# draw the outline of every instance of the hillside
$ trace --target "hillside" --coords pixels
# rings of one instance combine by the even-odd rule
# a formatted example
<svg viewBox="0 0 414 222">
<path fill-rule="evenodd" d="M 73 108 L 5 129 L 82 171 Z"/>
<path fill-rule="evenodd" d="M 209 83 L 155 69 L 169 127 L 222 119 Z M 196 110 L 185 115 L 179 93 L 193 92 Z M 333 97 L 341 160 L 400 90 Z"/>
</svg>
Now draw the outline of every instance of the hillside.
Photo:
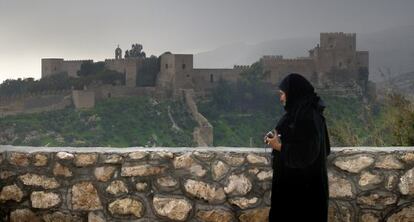
<svg viewBox="0 0 414 222">
<path fill-rule="evenodd" d="M 193 130 L 196 124 L 182 102 L 164 101 L 157 101 L 151 98 L 138 98 L 132 97 L 119 99 L 112 98 L 96 104 L 95 108 L 81 111 L 70 108 L 62 110 L 35 114 L 29 114 L 0 118 L 0 144 L 40 146 L 74 146 L 78 147 L 99 146 L 103 147 L 158 146 L 174 147 L 183 146 L 195 146 L 193 139 Z M 355 98 L 321 96 L 327 106 L 325 113 L 332 146 L 389 146 L 403 143 L 399 137 L 410 138 L 411 131 L 405 132 L 405 127 L 412 123 L 407 117 L 401 114 L 402 110 L 399 106 L 376 103 L 370 104 Z M 249 92 L 241 95 L 227 90 L 228 94 L 217 94 L 219 98 L 227 102 L 220 106 L 214 96 L 207 100 L 198 101 L 198 109 L 209 121 L 214 129 L 214 146 L 252 147 L 263 147 L 262 136 L 274 127 L 284 111 L 275 95 L 267 94 L 256 95 Z"/>
<path fill-rule="evenodd" d="M 325 110 L 325 114 L 332 147 L 333 146 L 384 146 L 392 144 L 392 138 L 386 123 L 386 110 L 383 104 L 366 104 L 359 99 L 353 98 L 323 96 L 322 98 L 327 106 Z M 262 140 L 265 133 L 274 128 L 278 120 L 284 112 L 282 106 L 276 102 L 275 98 L 269 101 L 275 109 L 260 109 L 245 111 L 236 110 L 227 111 L 215 109 L 214 101 L 208 101 L 200 104 L 199 107 L 200 112 L 207 117 L 214 128 L 214 146 L 247 146 L 264 147 Z"/>
<path fill-rule="evenodd" d="M 56 111 L 34 114 L 11 116 L 0 118 L 0 144 L 26 145 L 37 146 L 110 146 L 120 147 L 139 146 L 194 146 L 192 132 L 196 124 L 193 120 L 183 104 L 179 102 L 163 101 L 159 101 L 149 98 L 138 98 L 132 97 L 128 98 L 117 99 L 113 98 L 97 103 L 95 108 L 83 111 L 79 111 L 72 108 Z"/>
</svg>

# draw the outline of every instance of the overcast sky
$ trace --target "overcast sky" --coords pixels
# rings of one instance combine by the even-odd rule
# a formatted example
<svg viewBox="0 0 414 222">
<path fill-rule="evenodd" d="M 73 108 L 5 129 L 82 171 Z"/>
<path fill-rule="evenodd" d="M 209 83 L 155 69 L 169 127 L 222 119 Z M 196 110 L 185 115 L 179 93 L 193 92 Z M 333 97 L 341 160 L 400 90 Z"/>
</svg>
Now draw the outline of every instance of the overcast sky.
<svg viewBox="0 0 414 222">
<path fill-rule="evenodd" d="M 137 0 L 119 1 L 91 0 L 69 0 L 65 1 L 55 0 L 0 0 L 0 82 L 8 78 L 29 77 L 41 78 L 41 58 L 50 57 L 58 57 L 68 59 L 89 59 L 100 60 L 113 57 L 117 43 L 125 51 L 133 43 L 142 43 L 147 55 L 159 55 L 167 50 L 176 53 L 198 53 L 236 42 L 257 43 L 265 40 L 309 36 L 319 36 L 320 32 L 342 31 L 346 32 L 369 33 L 397 26 L 413 25 L 414 17 L 414 0 L 272 0 L 151 0 L 145 1 Z"/>
</svg>

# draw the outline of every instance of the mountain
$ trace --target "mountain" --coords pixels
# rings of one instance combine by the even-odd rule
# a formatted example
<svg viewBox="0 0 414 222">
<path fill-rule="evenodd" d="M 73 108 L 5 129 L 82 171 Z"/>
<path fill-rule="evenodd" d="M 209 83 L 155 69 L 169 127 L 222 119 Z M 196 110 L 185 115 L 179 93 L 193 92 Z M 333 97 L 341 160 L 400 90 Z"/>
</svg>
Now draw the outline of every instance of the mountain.
<svg viewBox="0 0 414 222">
<path fill-rule="evenodd" d="M 303 37 L 305 38 L 279 39 L 266 41 L 256 44 L 248 44 L 241 42 L 236 43 L 223 46 L 210 51 L 200 53 L 194 55 L 194 66 L 198 68 L 231 68 L 235 65 L 249 65 L 259 60 L 264 55 L 282 55 L 286 58 L 293 57 L 306 56 L 309 49 L 316 45 L 318 41 L 317 37 L 311 38 Z"/>
<path fill-rule="evenodd" d="M 395 75 L 410 72 L 414 70 L 414 25 L 410 26 L 395 27 L 376 32 L 368 33 L 357 33 L 357 50 L 368 50 L 370 53 L 370 81 L 379 82 L 382 80 L 381 73 L 388 69 Z M 301 38 L 281 39 L 276 39 L 255 44 L 248 44 L 240 42 L 223 46 L 210 51 L 198 53 L 194 57 L 194 65 L 198 68 L 233 67 L 233 65 L 247 65 L 259 60 L 264 55 L 282 55 L 286 58 L 308 56 L 307 50 L 311 49 L 319 43 L 319 36 L 309 37 L 305 36 Z"/>
</svg>

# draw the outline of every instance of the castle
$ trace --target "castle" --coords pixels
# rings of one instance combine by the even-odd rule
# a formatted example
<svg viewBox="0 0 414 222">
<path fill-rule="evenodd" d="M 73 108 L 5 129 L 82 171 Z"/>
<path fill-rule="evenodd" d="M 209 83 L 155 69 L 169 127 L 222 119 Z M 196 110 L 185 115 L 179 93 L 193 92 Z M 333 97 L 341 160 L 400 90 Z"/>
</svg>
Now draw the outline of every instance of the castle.
<svg viewBox="0 0 414 222">
<path fill-rule="evenodd" d="M 289 73 L 296 72 L 305 76 L 315 87 L 320 92 L 334 91 L 338 93 L 343 92 L 353 94 L 367 95 L 373 88 L 374 84 L 368 81 L 369 51 L 356 51 L 356 33 L 320 33 L 320 44 L 310 50 L 308 56 L 291 59 L 286 59 L 281 55 L 265 55 L 258 61 L 262 64 L 265 76 L 265 81 L 275 88 L 280 80 Z M 163 53 L 159 59 L 159 72 L 156 77 L 153 90 L 167 92 L 177 95 L 180 89 L 193 89 L 197 95 L 203 95 L 216 85 L 219 79 L 235 82 L 241 78 L 241 73 L 250 67 L 236 64 L 233 68 L 207 69 L 193 67 L 193 54 L 181 54 Z M 145 53 L 141 52 L 143 46 L 136 44 L 130 51 L 126 50 L 124 58 L 118 45 L 115 51 L 115 58 L 104 60 L 105 68 L 125 74 L 125 88 L 139 88 L 136 83 L 141 79 L 140 69 L 146 60 Z M 82 63 L 94 61 L 90 60 L 82 60 L 70 61 L 54 58 L 43 58 L 42 63 L 42 78 L 58 73 L 65 72 L 70 76 L 76 77 Z"/>
<path fill-rule="evenodd" d="M 198 124 L 193 133 L 194 141 L 201 146 L 209 146 L 213 144 L 213 127 L 203 115 L 197 110 L 196 99 L 208 97 L 209 93 L 222 79 L 234 83 L 242 79 L 242 74 L 251 67 L 244 65 L 236 65 L 232 68 L 212 68 L 204 69 L 193 67 L 193 54 L 174 54 L 167 52 L 158 57 L 147 57 L 142 50 L 142 45 L 134 44 L 131 49 L 126 51 L 124 57 L 119 46 L 115 49 L 115 58 L 102 61 L 106 69 L 125 74 L 125 84 L 119 83 L 113 85 L 96 82 L 87 86 L 82 90 L 62 90 L 58 92 L 41 92 L 35 95 L 20 95 L 8 98 L 0 98 L 0 116 L 56 110 L 71 106 L 78 109 L 94 107 L 96 101 L 104 100 L 112 97 L 151 96 L 158 98 L 172 98 L 184 101 L 189 111 Z M 367 51 L 356 51 L 356 34 L 336 33 L 320 33 L 320 43 L 310 50 L 308 56 L 291 59 L 286 59 L 279 55 L 264 56 L 257 62 L 262 65 L 264 81 L 273 90 L 277 90 L 279 82 L 288 74 L 294 72 L 304 75 L 315 87 L 318 94 L 359 97 L 365 100 L 370 99 L 375 99 L 375 84 L 368 80 L 369 55 Z M 61 73 L 66 73 L 72 77 L 78 77 L 82 64 L 94 62 L 90 60 L 84 60 L 68 61 L 61 58 L 43 58 L 42 63 L 42 78 Z M 151 82 L 145 82 L 148 77 L 148 63 L 156 66 L 150 73 Z"/>
</svg>

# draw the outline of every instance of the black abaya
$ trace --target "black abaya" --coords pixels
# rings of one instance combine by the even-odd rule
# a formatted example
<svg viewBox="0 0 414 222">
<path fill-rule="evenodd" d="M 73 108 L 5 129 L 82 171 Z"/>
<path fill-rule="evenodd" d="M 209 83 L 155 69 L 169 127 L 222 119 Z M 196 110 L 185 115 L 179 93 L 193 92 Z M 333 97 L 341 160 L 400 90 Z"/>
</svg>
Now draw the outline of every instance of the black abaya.
<svg viewBox="0 0 414 222">
<path fill-rule="evenodd" d="M 329 196 L 328 182 L 326 164 L 326 157 L 330 152 L 330 147 L 328 134 L 323 111 L 325 107 L 322 100 L 316 94 L 310 83 L 304 78 L 297 74 L 289 74 L 281 83 L 279 87 L 286 93 L 287 99 L 285 107 L 286 113 L 279 121 L 276 127 L 277 132 L 281 135 L 281 152 L 273 150 L 273 181 L 272 188 L 271 207 L 269 215 L 269 221 L 287 221 L 291 222 L 302 221 L 308 221 L 323 222 L 327 221 L 328 202 Z"/>
</svg>

